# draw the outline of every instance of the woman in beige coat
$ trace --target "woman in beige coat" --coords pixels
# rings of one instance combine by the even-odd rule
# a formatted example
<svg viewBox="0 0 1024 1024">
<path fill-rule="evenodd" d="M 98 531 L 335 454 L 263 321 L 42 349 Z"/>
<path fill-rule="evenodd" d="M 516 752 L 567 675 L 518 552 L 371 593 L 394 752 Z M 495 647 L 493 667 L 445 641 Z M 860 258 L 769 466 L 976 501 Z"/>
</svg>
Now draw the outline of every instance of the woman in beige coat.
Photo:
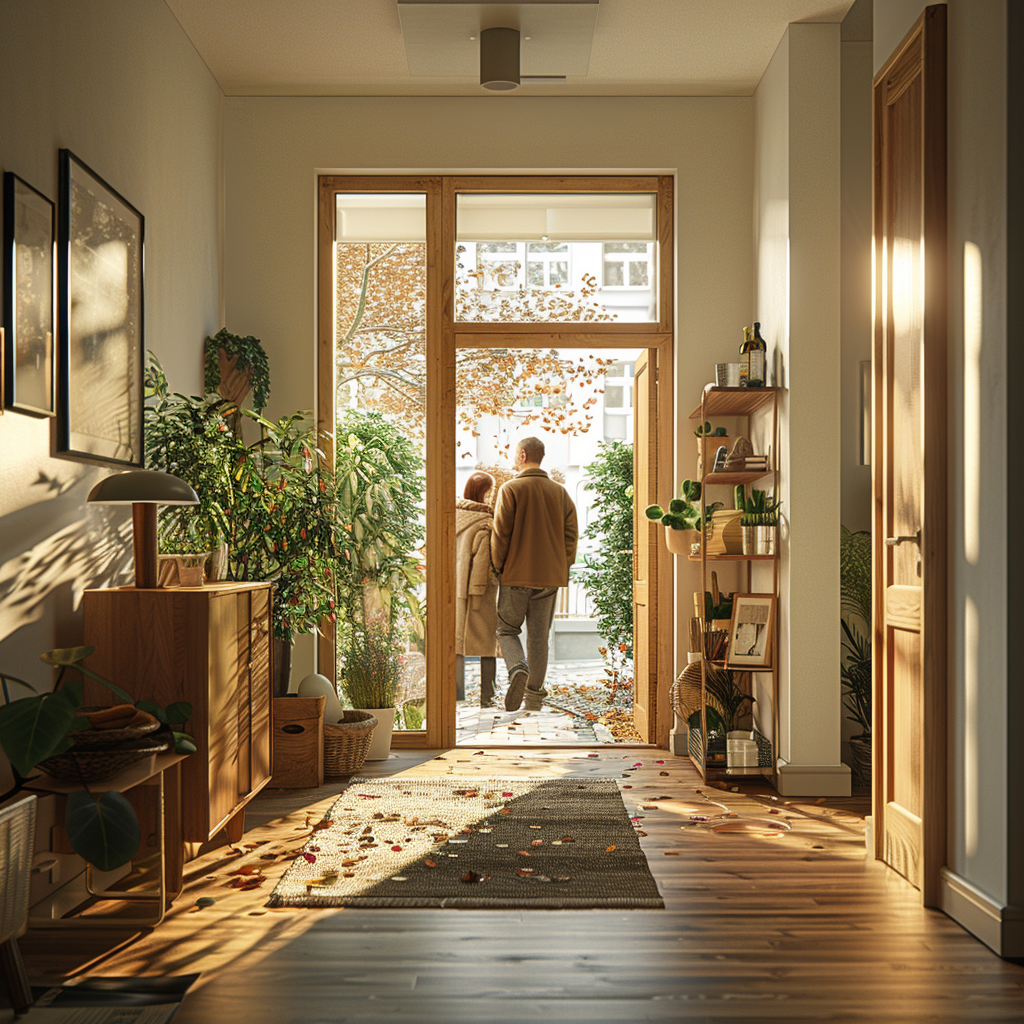
<svg viewBox="0 0 1024 1024">
<path fill-rule="evenodd" d="M 479 656 L 481 660 L 481 684 L 480 703 L 483 708 L 493 701 L 497 648 L 496 638 L 498 578 L 491 563 L 490 548 L 494 508 L 486 503 L 495 481 L 489 473 L 476 472 L 467 480 L 463 498 L 457 501 L 455 526 L 457 563 L 456 573 L 456 671 L 458 700 L 465 700 L 464 669 L 464 656 Z"/>
</svg>

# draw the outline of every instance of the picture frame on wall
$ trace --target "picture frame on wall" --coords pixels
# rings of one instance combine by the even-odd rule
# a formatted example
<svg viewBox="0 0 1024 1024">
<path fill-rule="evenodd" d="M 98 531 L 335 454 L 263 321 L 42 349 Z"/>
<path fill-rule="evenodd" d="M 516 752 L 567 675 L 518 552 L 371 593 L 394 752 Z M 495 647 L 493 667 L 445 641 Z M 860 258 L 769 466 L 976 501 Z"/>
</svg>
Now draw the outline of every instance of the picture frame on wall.
<svg viewBox="0 0 1024 1024">
<path fill-rule="evenodd" d="M 144 216 L 67 148 L 59 151 L 60 182 L 58 250 L 62 255 L 58 265 L 60 368 L 58 451 L 76 456 L 132 466 L 143 466 L 144 274 Z"/>
<path fill-rule="evenodd" d="M 4 220 L 3 297 L 5 343 L 3 347 L 3 380 L 4 402 L 8 410 L 48 417 L 56 415 L 55 382 L 55 301 L 56 279 L 55 210 L 53 202 L 14 173 L 6 171 L 3 183 Z"/>
<path fill-rule="evenodd" d="M 776 595 L 754 593 L 742 594 L 736 593 L 733 598 L 733 611 L 730 625 L 727 661 L 727 668 L 744 670 L 771 669 L 774 654 L 772 640 L 776 608 Z"/>
</svg>

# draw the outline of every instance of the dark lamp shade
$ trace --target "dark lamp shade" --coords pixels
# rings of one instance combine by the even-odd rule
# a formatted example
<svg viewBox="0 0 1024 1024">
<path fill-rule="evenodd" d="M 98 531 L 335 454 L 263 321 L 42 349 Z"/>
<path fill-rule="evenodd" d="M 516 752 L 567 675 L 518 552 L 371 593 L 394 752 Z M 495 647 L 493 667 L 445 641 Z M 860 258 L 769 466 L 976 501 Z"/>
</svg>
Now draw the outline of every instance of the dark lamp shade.
<svg viewBox="0 0 1024 1024">
<path fill-rule="evenodd" d="M 132 504 L 143 503 L 165 505 L 193 505 L 199 503 L 198 496 L 191 486 L 179 478 L 167 473 L 149 470 L 137 470 L 107 476 L 93 487 L 87 498 L 88 502 L 111 504 Z"/>
</svg>

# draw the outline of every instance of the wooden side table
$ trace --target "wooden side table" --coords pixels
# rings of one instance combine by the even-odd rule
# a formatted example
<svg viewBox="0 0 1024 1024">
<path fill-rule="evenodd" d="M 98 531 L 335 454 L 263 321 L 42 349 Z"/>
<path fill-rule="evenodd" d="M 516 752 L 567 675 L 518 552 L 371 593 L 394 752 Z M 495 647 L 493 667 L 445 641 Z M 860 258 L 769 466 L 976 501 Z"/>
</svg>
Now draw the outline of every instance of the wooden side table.
<svg viewBox="0 0 1024 1024">
<path fill-rule="evenodd" d="M 86 886 L 89 896 L 99 899 L 154 903 L 154 914 L 149 918 L 99 917 L 91 916 L 54 917 L 30 916 L 30 927 L 81 926 L 95 928 L 153 927 L 160 923 L 175 897 L 180 894 L 183 882 L 184 849 L 181 807 L 181 763 L 187 755 L 167 753 L 153 756 L 130 767 L 109 780 L 89 784 L 90 792 L 98 793 L 111 791 L 126 794 L 140 787 L 156 788 L 156 811 L 153 822 L 156 846 L 159 858 L 158 883 L 154 891 L 94 889 L 92 865 L 87 865 Z M 80 790 L 80 785 L 45 777 L 33 783 L 32 790 L 42 795 L 58 796 L 57 824 L 53 831 L 53 848 L 55 853 L 74 853 L 63 828 L 65 795 Z M 140 852 L 146 841 L 146 830 L 144 825 Z"/>
</svg>

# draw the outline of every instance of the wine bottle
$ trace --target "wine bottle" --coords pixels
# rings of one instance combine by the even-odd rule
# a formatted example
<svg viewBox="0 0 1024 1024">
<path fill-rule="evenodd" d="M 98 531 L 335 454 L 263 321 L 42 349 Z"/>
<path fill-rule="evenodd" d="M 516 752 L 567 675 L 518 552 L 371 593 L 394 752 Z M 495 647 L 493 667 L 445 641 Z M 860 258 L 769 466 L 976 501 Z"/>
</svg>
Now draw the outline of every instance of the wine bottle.
<svg viewBox="0 0 1024 1024">
<path fill-rule="evenodd" d="M 746 365 L 746 387 L 764 387 L 766 382 L 766 354 L 767 346 L 760 334 L 760 322 L 755 322 L 753 329 L 745 329 L 745 339 L 739 353 L 746 357 L 741 363 Z"/>
</svg>

